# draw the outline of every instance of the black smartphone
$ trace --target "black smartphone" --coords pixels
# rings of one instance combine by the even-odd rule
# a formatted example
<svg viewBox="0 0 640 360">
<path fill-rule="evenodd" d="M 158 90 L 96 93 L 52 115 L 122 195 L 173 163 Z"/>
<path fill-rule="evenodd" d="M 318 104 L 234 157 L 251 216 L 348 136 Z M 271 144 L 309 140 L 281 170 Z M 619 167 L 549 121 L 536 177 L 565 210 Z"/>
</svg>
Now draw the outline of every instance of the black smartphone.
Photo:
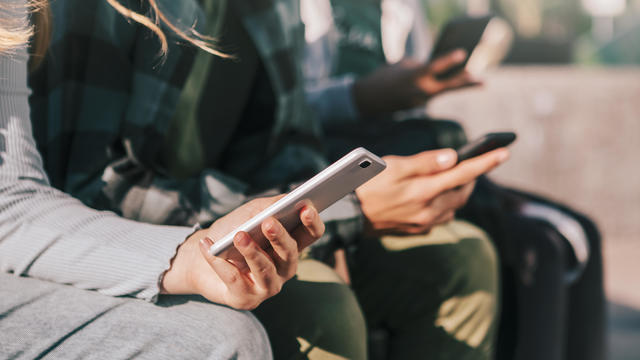
<svg viewBox="0 0 640 360">
<path fill-rule="evenodd" d="M 437 76 L 437 78 L 442 79 L 450 77 L 458 73 L 464 69 L 471 54 L 480 41 L 484 33 L 486 28 L 493 17 L 492 15 L 477 17 L 458 17 L 448 22 L 441 32 L 432 51 L 429 62 L 449 53 L 454 50 L 461 48 L 467 51 L 467 57 L 464 62 Z"/>
<path fill-rule="evenodd" d="M 457 149 L 458 163 L 471 158 L 478 156 L 495 149 L 508 146 L 510 144 L 517 138 L 516 134 L 512 132 L 498 132 L 494 133 L 489 133 Z"/>
</svg>

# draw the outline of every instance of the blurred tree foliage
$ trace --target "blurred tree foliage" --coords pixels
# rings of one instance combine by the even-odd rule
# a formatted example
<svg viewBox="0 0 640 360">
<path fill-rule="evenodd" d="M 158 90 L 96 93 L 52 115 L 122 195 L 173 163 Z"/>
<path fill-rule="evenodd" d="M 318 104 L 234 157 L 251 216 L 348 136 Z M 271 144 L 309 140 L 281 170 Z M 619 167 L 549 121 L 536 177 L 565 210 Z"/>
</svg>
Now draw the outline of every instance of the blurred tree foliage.
<svg viewBox="0 0 640 360">
<path fill-rule="evenodd" d="M 421 0 L 425 7 L 428 19 L 435 33 L 451 18 L 465 14 L 470 2 L 484 2 L 492 12 L 506 19 L 514 29 L 516 34 L 515 53 L 511 58 L 515 62 L 570 62 L 586 64 L 640 64 L 640 0 L 627 0 L 627 10 L 624 14 L 613 19 L 614 30 L 612 38 L 604 42 L 595 39 L 592 27 L 594 21 L 582 6 L 582 0 Z M 556 54 L 565 50 L 566 54 L 560 55 Z"/>
</svg>

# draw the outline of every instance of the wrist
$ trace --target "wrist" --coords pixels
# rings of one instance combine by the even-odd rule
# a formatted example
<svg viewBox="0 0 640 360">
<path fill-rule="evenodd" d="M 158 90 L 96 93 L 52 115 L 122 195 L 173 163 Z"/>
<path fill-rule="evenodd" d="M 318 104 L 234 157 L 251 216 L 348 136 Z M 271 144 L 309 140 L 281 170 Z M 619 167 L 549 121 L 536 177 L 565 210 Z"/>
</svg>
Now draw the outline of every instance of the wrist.
<svg viewBox="0 0 640 360">
<path fill-rule="evenodd" d="M 198 243 L 200 239 L 206 236 L 206 230 L 199 230 L 188 237 L 183 243 L 179 245 L 176 254 L 172 260 L 170 267 L 166 272 L 161 283 L 161 293 L 166 294 L 196 294 L 198 291 L 194 279 L 194 268 L 201 255 L 198 248 Z"/>
</svg>

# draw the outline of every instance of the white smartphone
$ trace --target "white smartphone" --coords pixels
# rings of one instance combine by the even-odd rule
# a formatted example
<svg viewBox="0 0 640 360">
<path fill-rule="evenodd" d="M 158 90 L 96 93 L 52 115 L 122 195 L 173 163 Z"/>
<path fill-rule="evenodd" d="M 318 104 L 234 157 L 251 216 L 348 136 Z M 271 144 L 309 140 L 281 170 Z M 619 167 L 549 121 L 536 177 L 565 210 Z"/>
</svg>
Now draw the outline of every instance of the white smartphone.
<svg viewBox="0 0 640 360">
<path fill-rule="evenodd" d="M 374 154 L 363 148 L 357 148 L 340 159 L 246 222 L 213 244 L 209 250 L 210 255 L 218 256 L 223 252 L 233 246 L 233 239 L 237 232 L 246 231 L 261 246 L 265 249 L 269 246 L 261 231 L 261 225 L 267 218 L 272 216 L 279 220 L 286 229 L 290 231 L 300 224 L 299 213 L 305 205 L 312 204 L 320 213 L 324 210 L 387 168 L 385 162 Z"/>
</svg>

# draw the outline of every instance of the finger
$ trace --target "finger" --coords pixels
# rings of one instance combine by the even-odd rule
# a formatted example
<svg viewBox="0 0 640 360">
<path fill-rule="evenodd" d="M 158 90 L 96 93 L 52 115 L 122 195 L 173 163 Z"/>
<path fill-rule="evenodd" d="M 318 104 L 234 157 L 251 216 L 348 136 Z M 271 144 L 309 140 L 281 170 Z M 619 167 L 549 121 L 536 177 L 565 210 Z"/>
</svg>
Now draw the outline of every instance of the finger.
<svg viewBox="0 0 640 360">
<path fill-rule="evenodd" d="M 213 245 L 213 241 L 207 237 L 204 238 L 199 241 L 199 247 L 202 254 L 208 263 L 225 285 L 230 292 L 241 294 L 250 294 L 254 292 L 251 285 L 246 278 L 238 268 L 229 262 L 219 257 L 213 256 L 209 253 L 209 248 Z"/>
<path fill-rule="evenodd" d="M 447 54 L 437 58 L 432 62 L 428 66 L 428 72 L 438 75 L 444 73 L 450 69 L 462 63 L 466 60 L 467 56 L 466 50 L 462 49 L 457 49 Z"/>
<path fill-rule="evenodd" d="M 271 293 L 274 288 L 276 288 L 279 281 L 275 265 L 273 261 L 265 251 L 259 247 L 257 243 L 253 240 L 249 234 L 245 232 L 238 232 L 234 238 L 234 244 L 249 266 L 250 272 L 250 277 L 259 288 L 267 292 Z"/>
<path fill-rule="evenodd" d="M 278 274 L 287 279 L 291 278 L 295 273 L 297 267 L 298 249 L 297 239 L 293 238 L 285 229 L 280 222 L 273 218 L 269 218 L 263 222 L 262 227 L 263 233 L 270 243 L 273 250 L 272 260 L 274 261 L 276 268 Z"/>
<path fill-rule="evenodd" d="M 444 213 L 434 220 L 434 226 L 441 225 L 448 223 L 454 219 L 455 215 L 455 211 L 451 210 Z"/>
<path fill-rule="evenodd" d="M 428 207 L 418 212 L 414 215 L 407 219 L 411 227 L 415 227 L 419 228 L 426 227 L 430 227 L 434 225 L 434 221 L 439 217 L 440 213 L 435 209 L 431 207 Z"/>
<path fill-rule="evenodd" d="M 299 229 L 305 232 L 301 231 L 299 243 L 299 248 L 300 250 L 305 248 L 320 238 L 325 233 L 325 225 L 316 209 L 312 205 L 308 205 L 300 212 L 300 219 L 303 226 Z M 296 239 L 298 239 L 297 234 L 296 235 Z"/>
<path fill-rule="evenodd" d="M 450 170 L 434 175 L 432 185 L 438 193 L 453 189 L 457 187 L 465 185 L 473 181 L 479 176 L 488 172 L 509 159 L 509 151 L 505 148 L 500 148 L 487 153 L 462 162 Z"/>
<path fill-rule="evenodd" d="M 454 76 L 441 82 L 442 91 L 452 90 L 467 86 L 473 85 L 473 80 L 467 72 L 462 72 Z"/>
<path fill-rule="evenodd" d="M 415 155 L 404 157 L 398 157 L 397 164 L 398 169 L 395 169 L 401 178 L 434 174 L 448 169 L 454 166 L 457 160 L 457 153 L 452 149 L 443 149 L 439 150 L 435 150 L 422 152 Z"/>
<path fill-rule="evenodd" d="M 451 190 L 446 191 L 437 196 L 431 203 L 431 207 L 440 212 L 445 212 L 458 209 L 465 205 L 473 189 L 474 181 L 461 187 Z"/>
<path fill-rule="evenodd" d="M 466 70 L 464 70 L 463 74 L 465 74 L 467 78 L 467 80 L 470 84 L 472 86 L 480 86 L 484 85 L 484 81 L 482 76 L 480 76 L 477 74 L 472 73 Z"/>
<path fill-rule="evenodd" d="M 278 195 L 266 197 L 261 197 L 253 199 L 245 204 L 243 208 L 249 216 L 254 216 L 256 215 L 266 208 L 279 200 L 287 194 L 278 194 Z"/>
<path fill-rule="evenodd" d="M 433 224 L 425 225 L 414 224 L 402 228 L 399 234 L 418 235 L 428 234 L 432 229 L 433 228 Z"/>
</svg>

